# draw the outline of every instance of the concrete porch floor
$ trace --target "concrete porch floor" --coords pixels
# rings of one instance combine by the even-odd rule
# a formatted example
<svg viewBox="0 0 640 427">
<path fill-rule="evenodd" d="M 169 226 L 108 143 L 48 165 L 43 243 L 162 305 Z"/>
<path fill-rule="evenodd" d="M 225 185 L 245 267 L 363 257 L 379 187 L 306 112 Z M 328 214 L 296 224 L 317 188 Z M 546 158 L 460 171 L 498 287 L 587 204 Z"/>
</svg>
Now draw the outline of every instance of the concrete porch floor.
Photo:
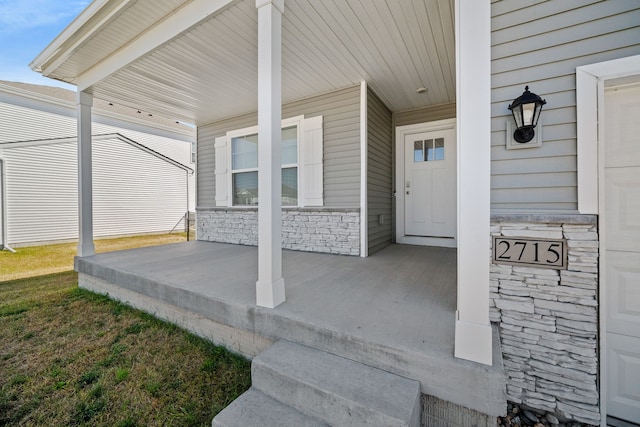
<svg viewBox="0 0 640 427">
<path fill-rule="evenodd" d="M 177 323 L 251 357 L 279 339 L 285 339 L 355 360 L 421 382 L 421 392 L 490 415 L 503 415 L 506 410 L 505 383 L 497 331 L 494 330 L 494 356 L 493 367 L 453 358 L 456 297 L 456 249 L 393 245 L 367 258 L 289 251 L 283 251 L 283 274 L 286 285 L 287 301 L 273 310 L 255 306 L 255 284 L 257 276 L 257 248 L 245 246 L 197 241 L 108 253 L 76 259 L 76 269 L 79 273 L 80 286 L 112 296 L 158 316 Z"/>
</svg>

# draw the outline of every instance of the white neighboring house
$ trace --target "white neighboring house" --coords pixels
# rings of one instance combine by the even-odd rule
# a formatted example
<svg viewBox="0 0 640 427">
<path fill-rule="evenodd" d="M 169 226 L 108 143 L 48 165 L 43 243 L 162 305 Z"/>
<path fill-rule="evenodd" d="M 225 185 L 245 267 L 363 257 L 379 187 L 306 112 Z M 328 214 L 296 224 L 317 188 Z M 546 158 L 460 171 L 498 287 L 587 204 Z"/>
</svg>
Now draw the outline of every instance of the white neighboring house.
<svg viewBox="0 0 640 427">
<path fill-rule="evenodd" d="M 67 89 L 3 81 L 0 85 L 0 233 L 0 244 L 3 248 L 24 246 L 48 242 L 74 241 L 78 239 L 77 132 L 75 94 Z M 195 176 L 191 153 L 196 130 L 183 124 L 120 105 L 96 100 L 92 118 L 95 152 L 93 156 L 95 235 L 102 237 L 167 232 L 173 229 L 184 229 L 184 215 L 195 208 L 194 197 Z"/>
</svg>

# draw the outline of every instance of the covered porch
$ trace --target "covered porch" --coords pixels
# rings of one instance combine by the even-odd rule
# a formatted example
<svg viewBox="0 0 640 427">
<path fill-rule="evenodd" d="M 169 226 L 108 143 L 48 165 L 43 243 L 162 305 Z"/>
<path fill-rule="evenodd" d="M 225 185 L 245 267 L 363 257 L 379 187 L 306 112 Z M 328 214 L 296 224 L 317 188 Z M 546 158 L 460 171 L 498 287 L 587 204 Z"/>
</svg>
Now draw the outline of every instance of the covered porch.
<svg viewBox="0 0 640 427">
<path fill-rule="evenodd" d="M 197 241 L 94 255 L 75 259 L 81 286 L 113 297 L 180 325 L 249 357 L 253 357 L 279 339 L 285 339 L 373 366 L 420 382 L 422 393 L 491 415 L 500 415 L 504 409 L 504 379 L 497 332 L 493 334 L 493 366 L 481 365 L 454 357 L 456 294 L 456 249 L 393 245 L 369 257 L 363 258 L 283 250 L 283 272 L 287 280 L 287 301 L 273 309 L 256 306 L 255 282 L 258 266 L 257 247 Z"/>
<path fill-rule="evenodd" d="M 93 235 L 91 117 L 94 97 L 137 108 L 143 114 L 159 114 L 198 126 L 198 209 L 218 207 L 217 183 L 232 182 L 229 164 L 212 153 L 224 130 L 214 129 L 221 120 L 235 121 L 247 114 L 257 112 L 259 206 L 258 260 L 256 301 L 263 307 L 275 307 L 285 301 L 285 275 L 281 261 L 281 132 L 282 106 L 359 84 L 360 93 L 354 129 L 347 127 L 343 116 L 334 122 L 334 128 L 348 128 L 349 146 L 342 137 L 310 136 L 336 148 L 331 154 L 314 143 L 308 152 L 317 152 L 300 178 L 301 186 L 326 179 L 317 199 L 323 208 L 356 208 L 359 213 L 359 254 L 366 258 L 370 225 L 388 223 L 388 216 L 375 211 L 372 199 L 382 199 L 390 210 L 394 192 L 403 191 L 407 183 L 389 181 L 381 192 L 370 177 L 377 155 L 369 138 L 378 124 L 376 112 L 369 110 L 370 88 L 389 112 L 410 112 L 455 102 L 456 137 L 456 199 L 457 291 L 454 316 L 433 317 L 435 323 L 455 324 L 455 333 L 446 337 L 449 346 L 454 343 L 456 357 L 488 365 L 492 364 L 492 328 L 489 321 L 489 265 L 487 261 L 490 195 L 490 1 L 461 0 L 407 1 L 395 2 L 280 0 L 114 1 L 96 0 L 33 61 L 31 67 L 43 75 L 77 85 L 80 237 L 78 256 L 90 257 L 94 254 Z M 407 323 L 420 326 L 420 316 Z M 386 143 L 395 143 L 389 134 Z"/>
</svg>

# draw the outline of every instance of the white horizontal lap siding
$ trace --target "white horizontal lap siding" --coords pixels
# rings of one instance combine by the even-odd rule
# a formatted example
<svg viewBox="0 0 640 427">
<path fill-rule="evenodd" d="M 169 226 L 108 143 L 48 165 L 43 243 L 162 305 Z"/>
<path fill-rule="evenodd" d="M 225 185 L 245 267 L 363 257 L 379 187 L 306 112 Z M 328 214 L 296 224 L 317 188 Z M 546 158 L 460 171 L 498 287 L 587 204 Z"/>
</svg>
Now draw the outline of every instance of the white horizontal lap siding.
<svg viewBox="0 0 640 427">
<path fill-rule="evenodd" d="M 534 3 L 527 1 L 492 2 L 492 91 L 491 122 L 492 188 L 491 195 L 492 209 L 527 210 L 545 209 L 558 210 L 577 210 L 577 188 L 575 72 L 577 66 L 623 57 L 640 53 L 640 3 L 623 0 L 577 2 L 576 1 Z M 542 147 L 518 150 L 505 150 L 506 123 L 512 119 L 507 106 L 523 92 L 526 85 L 548 102 L 543 109 L 537 132 L 541 129 L 543 141 Z"/>
<path fill-rule="evenodd" d="M 77 238 L 78 223 L 77 218 L 77 181 L 76 148 L 75 142 L 59 144 L 13 148 L 4 148 L 3 153 L 7 167 L 7 195 L 8 243 L 14 244 L 44 241 L 73 239 Z"/>
<path fill-rule="evenodd" d="M 71 105 L 67 106 L 48 103 L 0 92 L 0 124 L 2 128 L 0 135 L 0 143 L 5 142 L 60 138 L 76 136 L 77 132 L 76 109 Z M 100 110 L 93 109 L 92 134 L 99 134 L 118 133 L 127 137 L 183 164 L 189 165 L 191 148 L 190 143 L 191 139 L 195 139 L 195 132 L 192 138 L 179 134 L 179 139 L 167 136 L 157 135 L 158 131 L 151 126 L 145 126 L 107 118 L 101 115 Z"/>
<path fill-rule="evenodd" d="M 92 132 L 94 135 L 114 133 L 118 133 L 155 151 L 180 163 L 186 166 L 190 166 L 191 154 L 191 143 L 186 141 L 179 140 L 147 133 L 114 126 L 105 125 L 97 123 L 93 123 L 92 128 Z"/>
<path fill-rule="evenodd" d="M 360 129 L 359 125 L 360 105 L 360 86 L 355 86 L 329 93 L 288 103 L 283 106 L 282 117 L 285 118 L 303 115 L 307 118 L 318 116 L 323 116 L 324 157 L 323 155 L 324 207 L 352 207 L 359 206 L 360 163 Z M 256 112 L 198 127 L 198 207 L 215 207 L 215 138 L 224 135 L 229 131 L 257 125 L 257 115 Z"/>
<path fill-rule="evenodd" d="M 0 125 L 3 129 L 0 133 L 0 142 L 27 141 L 34 140 L 73 137 L 77 134 L 76 108 L 61 106 L 0 94 Z M 135 130 L 123 126 L 108 125 L 94 122 L 92 126 L 92 133 L 96 135 L 101 134 L 118 133 L 150 148 L 185 165 L 189 165 L 191 147 L 189 142 Z M 94 117 L 100 113 L 94 110 Z"/>
<path fill-rule="evenodd" d="M 162 232 L 171 230 L 186 212 L 186 172 L 153 155 L 143 151 L 118 139 L 94 142 L 93 186 L 94 208 L 94 233 L 96 237 L 114 235 Z"/>
<path fill-rule="evenodd" d="M 189 197 L 189 210 L 195 210 L 195 165 L 191 163 L 191 142 L 176 139 L 124 128 L 100 124 L 94 122 L 92 132 L 95 135 L 113 133 L 118 133 L 163 155 L 188 167 L 194 168 L 194 173 L 190 175 L 188 179 L 189 185 L 188 193 Z M 186 198 L 187 189 L 183 185 L 182 190 Z M 193 139 L 195 140 L 195 131 Z"/>
<path fill-rule="evenodd" d="M 77 132 L 76 116 L 72 116 L 64 115 L 65 109 L 53 106 L 47 107 L 57 112 L 44 111 L 0 101 L 0 138 L 0 143 L 14 141 L 20 141 L 59 138 L 75 136 Z M 2 99 L 2 94 L 0 94 L 0 100 Z"/>
</svg>

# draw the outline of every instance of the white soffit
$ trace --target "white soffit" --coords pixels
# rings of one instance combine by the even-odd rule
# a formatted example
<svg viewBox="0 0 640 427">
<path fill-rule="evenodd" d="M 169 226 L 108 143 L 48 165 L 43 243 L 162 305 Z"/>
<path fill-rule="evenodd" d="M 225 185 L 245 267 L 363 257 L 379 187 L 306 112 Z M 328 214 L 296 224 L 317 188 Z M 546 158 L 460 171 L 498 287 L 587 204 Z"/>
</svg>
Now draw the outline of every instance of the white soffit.
<svg viewBox="0 0 640 427">
<path fill-rule="evenodd" d="M 455 101 L 455 81 L 454 6 L 452 0 L 286 0 L 283 20 L 283 102 L 299 99 L 366 81 L 393 112 Z M 115 73 L 92 88 L 96 97 L 199 124 L 257 110 L 257 11 L 254 0 L 242 0 Z M 139 27 L 140 21 L 149 26 L 159 21 L 159 15 L 183 2 L 179 0 L 138 0 L 61 65 L 58 71 L 72 74 L 100 61 L 99 55 L 115 43 L 125 43 Z M 417 94 L 415 88 L 428 87 L 427 93 Z"/>
</svg>

